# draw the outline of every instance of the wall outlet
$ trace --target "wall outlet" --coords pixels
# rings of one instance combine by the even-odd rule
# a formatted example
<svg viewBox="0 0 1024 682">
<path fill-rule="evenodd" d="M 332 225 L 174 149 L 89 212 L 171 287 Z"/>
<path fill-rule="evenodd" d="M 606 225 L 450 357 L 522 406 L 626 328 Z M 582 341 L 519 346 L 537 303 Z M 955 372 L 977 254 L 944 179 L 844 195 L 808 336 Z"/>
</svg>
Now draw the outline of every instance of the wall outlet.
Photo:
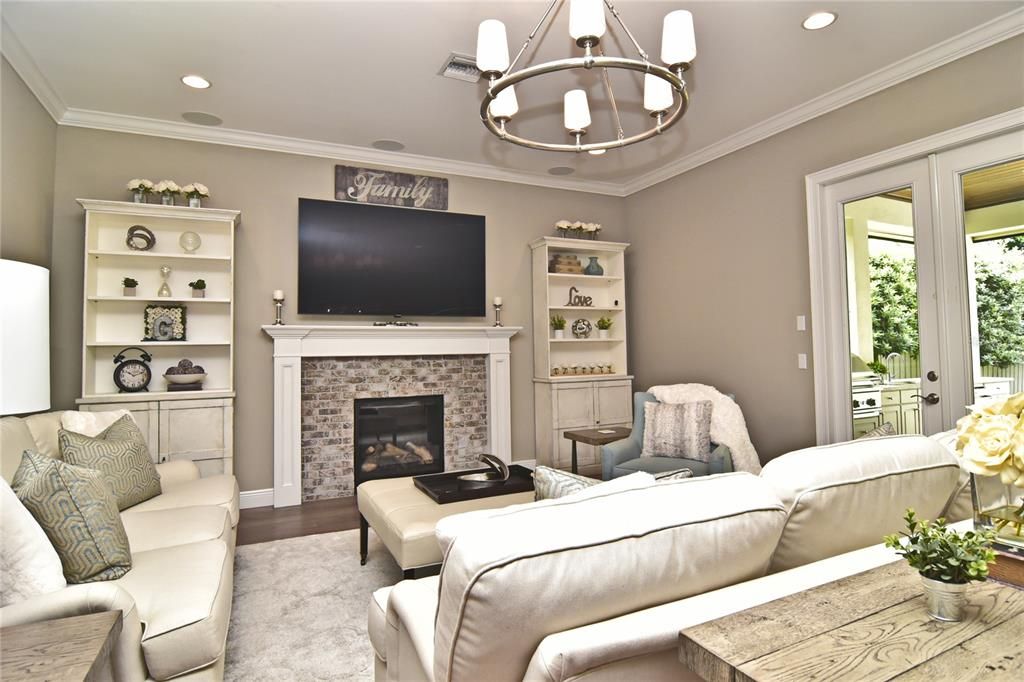
<svg viewBox="0 0 1024 682">
<path fill-rule="evenodd" d="M 808 368 L 808 357 L 806 353 L 799 353 L 797 357 L 798 357 L 798 369 L 805 370 Z"/>
<path fill-rule="evenodd" d="M 807 327 L 806 322 L 806 315 L 798 315 L 796 318 L 796 327 L 797 331 L 806 331 Z"/>
</svg>

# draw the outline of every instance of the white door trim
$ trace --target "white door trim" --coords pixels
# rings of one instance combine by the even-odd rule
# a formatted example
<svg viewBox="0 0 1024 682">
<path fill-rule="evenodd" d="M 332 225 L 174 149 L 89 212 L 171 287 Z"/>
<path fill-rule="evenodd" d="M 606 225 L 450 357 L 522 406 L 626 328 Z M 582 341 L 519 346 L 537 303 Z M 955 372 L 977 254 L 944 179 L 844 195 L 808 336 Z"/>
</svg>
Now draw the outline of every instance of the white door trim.
<svg viewBox="0 0 1024 682">
<path fill-rule="evenodd" d="M 831 206 L 826 199 L 826 189 L 838 182 L 894 166 L 1002 134 L 1024 129 L 1024 107 L 1013 110 L 810 174 L 805 179 L 807 210 L 812 319 L 816 437 L 818 444 L 834 443 L 850 433 L 847 388 L 849 384 L 848 326 L 845 284 L 845 242 L 828 229 Z M 937 169 L 932 161 L 931 207 L 936 215 L 939 198 L 936 186 Z M 836 401 L 833 396 L 845 395 L 844 401 Z"/>
</svg>

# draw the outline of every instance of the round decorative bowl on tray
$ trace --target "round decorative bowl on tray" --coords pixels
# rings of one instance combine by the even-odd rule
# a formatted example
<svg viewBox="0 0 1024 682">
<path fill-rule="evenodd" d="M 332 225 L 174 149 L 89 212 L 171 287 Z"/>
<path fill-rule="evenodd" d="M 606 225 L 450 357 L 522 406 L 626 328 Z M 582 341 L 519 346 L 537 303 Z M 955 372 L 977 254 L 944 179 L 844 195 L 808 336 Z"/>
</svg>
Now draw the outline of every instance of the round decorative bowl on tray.
<svg viewBox="0 0 1024 682">
<path fill-rule="evenodd" d="M 206 376 L 206 372 L 202 373 L 178 374 L 163 374 L 164 377 L 169 384 L 184 385 L 202 383 Z"/>
</svg>

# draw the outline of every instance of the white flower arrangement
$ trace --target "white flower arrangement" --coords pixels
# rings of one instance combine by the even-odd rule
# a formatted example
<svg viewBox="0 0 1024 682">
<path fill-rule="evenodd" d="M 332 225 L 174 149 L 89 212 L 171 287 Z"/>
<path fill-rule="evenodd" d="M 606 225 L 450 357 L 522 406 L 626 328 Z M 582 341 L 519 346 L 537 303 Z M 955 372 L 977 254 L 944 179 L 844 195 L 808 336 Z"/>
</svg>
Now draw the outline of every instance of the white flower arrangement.
<svg viewBox="0 0 1024 682">
<path fill-rule="evenodd" d="M 985 476 L 999 476 L 1003 484 L 1024 487 L 1024 391 L 1000 401 L 995 401 L 957 421 L 957 449 L 964 468 L 975 474 Z"/>
<path fill-rule="evenodd" d="M 162 180 L 154 186 L 153 191 L 158 194 L 162 194 L 170 196 L 180 194 L 182 189 L 172 180 Z"/>
<path fill-rule="evenodd" d="M 149 179 L 140 179 L 136 178 L 131 180 L 127 184 L 127 190 L 135 192 L 140 192 L 144 194 L 150 193 L 154 191 L 154 185 Z"/>
<path fill-rule="evenodd" d="M 190 198 L 205 198 L 209 197 L 209 191 L 207 187 L 199 183 L 191 183 L 181 188 L 181 193 Z"/>
<path fill-rule="evenodd" d="M 574 236 L 578 237 L 585 235 L 589 238 L 594 239 L 602 228 L 601 224 L 578 221 L 559 220 L 554 224 L 559 235 L 563 236 Z"/>
<path fill-rule="evenodd" d="M 555 223 L 555 227 L 560 230 L 565 230 L 570 229 L 573 223 L 567 220 L 560 220 Z"/>
</svg>

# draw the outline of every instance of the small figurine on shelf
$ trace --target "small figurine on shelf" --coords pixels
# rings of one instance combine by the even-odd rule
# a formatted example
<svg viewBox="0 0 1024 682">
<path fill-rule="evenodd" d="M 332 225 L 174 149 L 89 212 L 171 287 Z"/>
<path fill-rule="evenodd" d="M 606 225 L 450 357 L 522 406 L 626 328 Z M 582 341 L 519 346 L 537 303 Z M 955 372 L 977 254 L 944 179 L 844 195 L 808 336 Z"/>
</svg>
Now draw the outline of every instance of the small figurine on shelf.
<svg viewBox="0 0 1024 682">
<path fill-rule="evenodd" d="M 209 197 L 209 191 L 207 187 L 199 183 L 190 183 L 181 188 L 181 192 L 188 198 L 188 205 L 192 208 L 201 208 L 201 199 Z"/>
<path fill-rule="evenodd" d="M 191 289 L 193 298 L 205 298 L 206 283 L 205 280 L 201 278 L 188 283 L 188 285 Z"/>
<path fill-rule="evenodd" d="M 128 297 L 132 297 L 136 296 L 136 289 L 138 285 L 138 281 L 131 277 L 124 277 L 122 280 L 123 296 Z"/>
<path fill-rule="evenodd" d="M 139 179 L 135 178 L 128 182 L 127 189 L 132 192 L 134 203 L 147 203 L 146 196 L 154 191 L 154 185 L 149 179 Z"/>
<path fill-rule="evenodd" d="M 602 317 L 597 320 L 596 325 L 598 329 L 599 339 L 608 339 L 611 326 L 612 328 L 613 321 L 608 317 Z"/>
<path fill-rule="evenodd" d="M 554 331 L 554 339 L 564 339 L 564 332 L 566 324 L 566 319 L 562 316 L 557 314 L 550 317 L 550 322 L 551 326 Z"/>
</svg>

